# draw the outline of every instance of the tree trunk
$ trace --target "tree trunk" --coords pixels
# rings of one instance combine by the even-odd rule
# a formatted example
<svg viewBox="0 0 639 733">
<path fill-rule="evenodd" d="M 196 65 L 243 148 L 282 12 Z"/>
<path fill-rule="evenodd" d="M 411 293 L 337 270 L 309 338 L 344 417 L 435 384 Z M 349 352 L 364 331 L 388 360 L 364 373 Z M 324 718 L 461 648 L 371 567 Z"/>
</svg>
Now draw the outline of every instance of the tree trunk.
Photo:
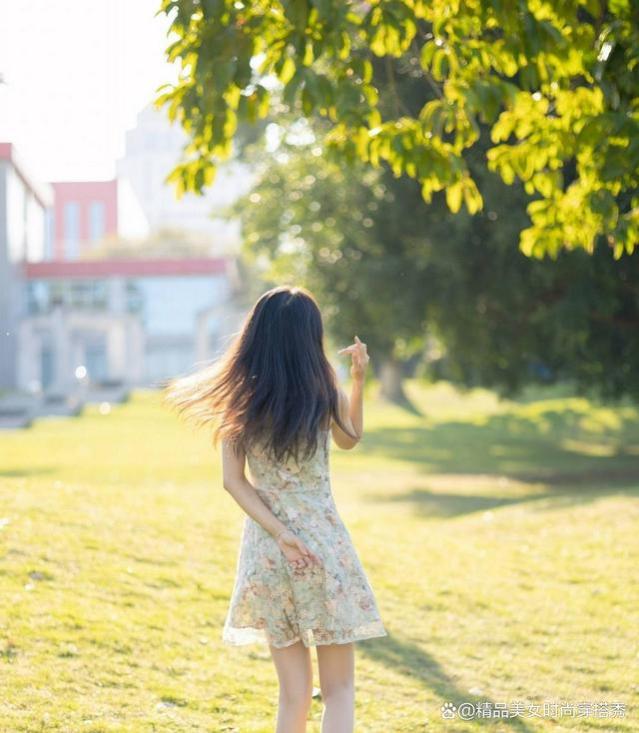
<svg viewBox="0 0 639 733">
<path fill-rule="evenodd" d="M 408 400 L 403 388 L 403 380 L 402 363 L 398 360 L 391 358 L 387 358 L 381 364 L 379 377 L 380 383 L 380 396 L 390 401 L 398 403 L 407 403 Z"/>
</svg>

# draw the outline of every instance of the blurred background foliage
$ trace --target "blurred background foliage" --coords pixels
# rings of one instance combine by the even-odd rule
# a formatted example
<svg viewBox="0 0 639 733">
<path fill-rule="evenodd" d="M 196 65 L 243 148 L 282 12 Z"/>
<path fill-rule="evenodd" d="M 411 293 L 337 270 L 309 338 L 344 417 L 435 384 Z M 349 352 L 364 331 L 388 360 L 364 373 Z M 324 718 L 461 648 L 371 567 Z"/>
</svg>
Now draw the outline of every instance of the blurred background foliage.
<svg viewBox="0 0 639 733">
<path fill-rule="evenodd" d="M 329 331 L 341 344 L 357 333 L 368 343 L 384 395 L 405 401 L 402 378 L 413 373 L 446 378 L 467 386 L 487 386 L 512 396 L 526 384 L 564 381 L 607 398 L 637 395 L 638 260 L 633 248 L 637 238 L 639 136 L 637 101 L 637 10 L 627 2 L 425 3 L 409 1 L 362 4 L 324 2 L 236 3 L 181 0 L 162 3 L 175 35 L 167 56 L 183 63 L 181 81 L 165 89 L 157 100 L 192 136 L 183 161 L 170 175 L 179 192 L 200 189 L 213 179 L 216 161 L 233 154 L 253 162 L 256 172 L 254 187 L 228 214 L 242 219 L 246 265 L 269 283 L 304 283 L 322 303 Z"/>
</svg>

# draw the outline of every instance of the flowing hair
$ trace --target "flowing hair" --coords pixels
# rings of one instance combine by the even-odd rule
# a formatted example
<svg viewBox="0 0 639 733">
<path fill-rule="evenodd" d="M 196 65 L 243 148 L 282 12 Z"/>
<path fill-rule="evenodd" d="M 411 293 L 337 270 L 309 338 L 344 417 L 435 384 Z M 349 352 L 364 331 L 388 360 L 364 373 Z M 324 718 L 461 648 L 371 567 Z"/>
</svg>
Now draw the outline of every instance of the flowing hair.
<svg viewBox="0 0 639 733">
<path fill-rule="evenodd" d="M 215 446 L 222 437 L 237 451 L 246 450 L 260 442 L 267 452 L 279 462 L 293 456 L 298 462 L 301 450 L 309 458 L 317 449 L 319 430 L 329 428 L 331 417 L 347 435 L 352 435 L 340 419 L 337 376 L 324 351 L 324 333 L 320 309 L 313 295 L 303 286 L 277 286 L 263 293 L 247 315 L 240 330 L 225 353 L 210 366 L 187 376 L 181 376 L 169 381 L 165 387 L 165 400 L 181 414 L 199 426 L 215 424 L 212 439 Z"/>
</svg>

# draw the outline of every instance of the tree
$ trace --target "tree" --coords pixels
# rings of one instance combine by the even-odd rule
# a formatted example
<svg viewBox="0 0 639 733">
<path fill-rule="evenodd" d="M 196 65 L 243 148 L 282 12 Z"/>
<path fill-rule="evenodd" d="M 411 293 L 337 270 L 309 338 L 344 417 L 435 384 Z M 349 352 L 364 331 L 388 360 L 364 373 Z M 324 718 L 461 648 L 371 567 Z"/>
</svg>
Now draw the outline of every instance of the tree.
<svg viewBox="0 0 639 733">
<path fill-rule="evenodd" d="M 331 122 L 325 139 L 329 149 L 343 161 L 362 160 L 373 166 L 388 164 L 397 176 L 404 174 L 419 182 L 424 200 L 431 201 L 434 192 L 444 191 L 450 211 L 479 212 L 484 202 L 465 155 L 478 144 L 481 123 L 490 126 L 492 145 L 486 154 L 488 166 L 509 184 L 520 180 L 534 200 L 527 204 L 531 225 L 521 231 L 520 247 L 527 255 L 557 257 L 562 249 L 582 248 L 591 254 L 602 241 L 617 257 L 632 252 L 639 239 L 639 6 L 631 0 L 525 0 L 507 3 L 496 0 L 389 0 L 357 3 L 340 0 L 282 0 L 275 2 L 224 0 L 163 0 L 160 10 L 170 16 L 174 40 L 167 50 L 168 59 L 181 61 L 181 75 L 176 85 L 167 85 L 158 98 L 172 119 L 179 119 L 192 140 L 170 178 L 178 191 L 199 190 L 212 183 L 216 162 L 230 155 L 238 124 L 257 121 L 286 108 L 308 119 L 319 116 Z M 405 109 L 399 96 L 394 108 L 382 110 L 373 68 L 376 60 L 391 66 L 396 59 L 404 62 L 435 94 L 419 110 Z"/>
<path fill-rule="evenodd" d="M 526 257 L 512 245 L 523 222 L 529 198 L 521 184 L 505 185 L 497 175 L 487 170 L 480 152 L 468 153 L 467 164 L 483 195 L 487 206 L 476 215 L 450 213 L 440 192 L 429 206 L 421 205 L 420 185 L 408 177 L 395 178 L 388 170 L 366 168 L 363 163 L 346 168 L 326 159 L 316 141 L 282 145 L 263 161 L 254 189 L 234 207 L 242 217 L 245 251 L 251 264 L 264 263 L 262 274 L 275 282 L 304 283 L 320 297 L 329 332 L 340 341 L 363 333 L 382 377 L 382 393 L 393 400 L 405 401 L 401 380 L 404 360 L 423 354 L 426 341 L 433 336 L 444 346 L 444 356 L 428 370 L 465 386 L 487 386 L 511 397 L 527 384 L 570 381 L 583 391 L 590 389 L 606 397 L 639 396 L 639 342 L 636 338 L 639 318 L 639 251 L 616 261 L 610 248 L 599 244 L 591 256 L 581 249 L 560 252 L 555 261 Z M 290 130 L 290 137 L 301 137 L 298 131 Z"/>
<path fill-rule="evenodd" d="M 337 342 L 350 342 L 355 332 L 367 342 L 384 397 L 399 402 L 408 402 L 402 386 L 402 362 L 423 350 L 427 331 L 425 317 L 428 294 L 426 259 L 422 255 L 423 218 L 432 207 L 420 207 L 420 191 L 406 178 L 395 179 L 388 171 L 368 170 L 362 165 L 346 168 L 326 159 L 318 145 L 282 145 L 275 157 L 266 156 L 261 173 L 252 190 L 235 204 L 231 214 L 241 216 L 244 241 L 244 255 L 251 266 L 262 264 L 260 274 L 266 281 L 304 283 L 322 303 L 327 329 Z"/>
<path fill-rule="evenodd" d="M 554 260 L 525 257 L 511 244 L 524 217 L 528 198 L 521 186 L 508 186 L 484 167 L 480 156 L 468 158 L 468 164 L 484 196 L 487 206 L 474 217 L 459 215 L 449 218 L 445 246 L 430 248 L 429 269 L 430 290 L 426 321 L 446 349 L 436 373 L 463 385 L 491 387 L 504 395 L 516 395 L 526 384 L 571 382 L 579 392 L 593 392 L 606 399 L 639 398 L 639 339 L 639 250 L 616 261 L 611 249 L 600 241 L 591 255 L 581 249 L 559 252 Z"/>
</svg>

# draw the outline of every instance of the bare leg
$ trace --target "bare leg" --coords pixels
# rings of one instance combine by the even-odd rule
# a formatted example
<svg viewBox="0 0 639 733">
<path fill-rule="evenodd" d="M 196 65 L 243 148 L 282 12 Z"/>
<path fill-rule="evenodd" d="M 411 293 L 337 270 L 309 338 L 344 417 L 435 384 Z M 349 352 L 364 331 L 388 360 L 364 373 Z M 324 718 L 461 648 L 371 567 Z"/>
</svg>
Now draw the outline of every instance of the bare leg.
<svg viewBox="0 0 639 733">
<path fill-rule="evenodd" d="M 306 733 L 306 722 L 312 699 L 312 667 L 310 651 L 301 640 L 287 647 L 281 648 L 269 646 L 276 669 L 279 682 L 279 700 L 276 733 Z"/>
<path fill-rule="evenodd" d="M 320 684 L 324 706 L 321 729 L 322 733 L 353 733 L 354 727 L 354 642 L 342 644 L 318 645 L 317 649 Z"/>
</svg>

